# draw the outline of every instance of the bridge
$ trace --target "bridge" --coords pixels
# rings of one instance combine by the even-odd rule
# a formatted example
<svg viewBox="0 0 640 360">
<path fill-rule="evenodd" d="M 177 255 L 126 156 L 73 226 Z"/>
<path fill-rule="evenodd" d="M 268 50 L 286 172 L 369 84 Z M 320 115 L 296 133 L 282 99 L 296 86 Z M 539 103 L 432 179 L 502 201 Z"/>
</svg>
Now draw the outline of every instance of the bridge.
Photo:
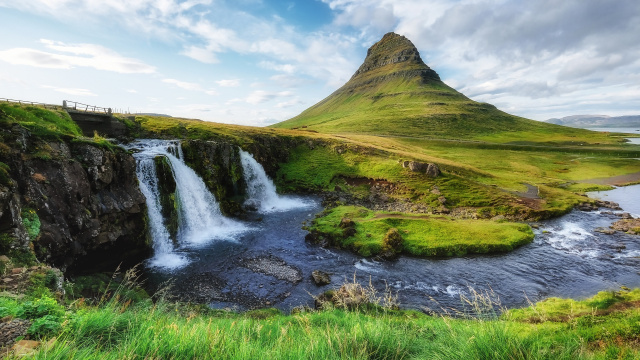
<svg viewBox="0 0 640 360">
<path fill-rule="evenodd" d="M 118 137 L 126 134 L 126 126 L 113 116 L 112 109 L 63 99 L 62 106 L 58 105 L 19 100 L 4 98 L 0 98 L 0 101 L 25 105 L 42 107 L 46 109 L 66 111 L 74 122 L 76 122 L 82 131 L 84 136 L 93 137 L 95 132 L 101 135 L 112 137 Z"/>
<path fill-rule="evenodd" d="M 68 100 L 63 100 L 62 109 L 67 112 L 70 116 L 78 125 L 82 131 L 84 136 L 91 137 L 96 132 L 101 135 L 112 137 L 120 136 L 126 134 L 126 129 L 125 125 L 112 116 L 112 109 Z"/>
</svg>

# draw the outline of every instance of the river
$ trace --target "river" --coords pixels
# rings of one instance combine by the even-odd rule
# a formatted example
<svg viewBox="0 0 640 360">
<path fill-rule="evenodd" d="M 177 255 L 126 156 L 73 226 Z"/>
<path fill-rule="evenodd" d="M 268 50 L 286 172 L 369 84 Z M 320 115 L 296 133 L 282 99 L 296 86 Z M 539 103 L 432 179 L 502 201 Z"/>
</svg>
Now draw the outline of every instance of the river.
<svg viewBox="0 0 640 360">
<path fill-rule="evenodd" d="M 618 128 L 588 128 L 588 130 L 603 132 L 616 132 L 621 133 L 636 134 L 640 135 L 640 128 L 636 127 L 622 127 Z M 639 144 L 640 146 L 640 137 L 636 137 L 632 138 L 627 138 L 630 144 Z"/>
<path fill-rule="evenodd" d="M 276 307 L 286 311 L 301 305 L 313 306 L 313 296 L 356 278 L 360 283 L 372 285 L 381 292 L 387 289 L 397 296 L 401 307 L 427 311 L 461 307 L 461 297 L 472 297 L 474 292 L 490 293 L 494 301 L 506 307 L 520 307 L 550 296 L 584 298 L 603 290 L 618 290 L 620 286 L 639 287 L 640 244 L 637 237 L 621 233 L 606 235 L 593 231 L 598 227 L 606 227 L 619 218 L 614 214 L 574 211 L 562 217 L 537 223 L 534 242 L 506 254 L 480 255 L 438 259 L 423 259 L 404 256 L 394 261 L 379 262 L 361 257 L 347 251 L 323 248 L 306 242 L 302 223 L 311 221 L 322 209 L 318 198 L 275 195 L 275 188 L 257 163 L 245 153 L 242 166 L 251 166 L 245 172 L 245 178 L 264 183 L 253 190 L 256 198 L 272 201 L 241 221 L 226 219 L 219 213 L 210 222 L 216 224 L 232 224 L 234 231 L 223 236 L 218 234 L 198 241 L 181 241 L 178 247 L 168 250 L 156 246 L 156 255 L 145 264 L 145 275 L 150 292 L 154 291 L 168 280 L 173 283 L 171 292 L 182 300 L 208 304 L 212 307 L 240 310 L 261 307 Z M 639 217 L 640 184 L 591 195 L 618 202 L 627 211 Z M 321 270 L 331 273 L 332 284 L 319 287 L 312 282 L 312 270 Z M 151 149 L 137 155 L 168 153 Z M 178 163 L 180 157 L 169 154 L 170 161 Z M 197 178 L 188 180 L 199 186 Z M 139 166 L 147 160 L 139 158 Z M 164 261 L 166 257 L 177 261 Z"/>
<path fill-rule="evenodd" d="M 422 310 L 459 307 L 461 303 L 460 295 L 471 296 L 471 288 L 480 292 L 492 292 L 505 307 L 518 307 L 550 296 L 584 298 L 603 290 L 618 290 L 621 286 L 640 287 L 639 265 L 640 247 L 638 237 L 625 234 L 605 235 L 593 231 L 596 227 L 609 225 L 619 217 L 595 212 L 574 211 L 560 218 L 541 222 L 534 241 L 507 254 L 469 256 L 444 259 L 425 259 L 402 257 L 398 261 L 380 262 L 362 258 L 346 251 L 322 248 L 304 241 L 305 231 L 301 229 L 302 221 L 310 221 L 321 209 L 316 198 L 305 198 L 315 203 L 311 207 L 255 216 L 250 223 L 254 229 L 231 241 L 218 241 L 203 247 L 183 248 L 181 252 L 193 261 L 187 266 L 173 271 L 147 269 L 151 284 L 157 284 L 170 278 L 174 279 L 176 292 L 186 299 L 209 302 L 212 307 L 242 310 L 257 306 L 275 306 L 286 311 L 298 305 L 313 305 L 311 294 L 318 294 L 356 276 L 361 283 L 371 283 L 382 292 L 387 286 L 396 294 L 402 307 Z M 242 260 L 266 256 L 278 258 L 301 272 L 302 281 L 294 283 L 250 270 Z M 623 207 L 638 214 L 636 199 L 640 198 L 640 184 L 614 190 L 604 198 L 616 199 L 615 193 L 625 194 L 620 201 Z M 332 272 L 332 284 L 319 288 L 311 281 L 310 273 L 317 269 Z"/>
</svg>

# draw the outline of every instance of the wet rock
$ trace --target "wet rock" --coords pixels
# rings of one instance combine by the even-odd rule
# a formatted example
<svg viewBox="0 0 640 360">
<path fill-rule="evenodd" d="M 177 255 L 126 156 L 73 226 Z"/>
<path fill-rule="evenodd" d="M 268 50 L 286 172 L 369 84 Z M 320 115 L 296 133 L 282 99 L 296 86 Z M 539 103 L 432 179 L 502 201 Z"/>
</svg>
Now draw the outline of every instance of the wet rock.
<svg viewBox="0 0 640 360">
<path fill-rule="evenodd" d="M 610 228 L 614 230 L 621 231 L 636 235 L 640 235 L 640 219 L 636 219 L 630 218 L 632 219 L 622 219 L 612 224 Z"/>
<path fill-rule="evenodd" d="M 624 212 L 619 216 L 623 219 L 633 219 L 633 217 L 629 214 L 631 213 L 625 212 Z"/>
<path fill-rule="evenodd" d="M 326 285 L 331 283 L 331 281 L 330 274 L 326 272 L 319 270 L 315 270 L 313 271 L 312 272 L 312 279 L 317 286 L 321 286 Z"/>
<path fill-rule="evenodd" d="M 577 205 L 576 208 L 581 211 L 586 211 L 586 212 L 590 211 L 594 211 L 598 209 L 598 207 L 590 203 L 586 202 L 585 202 Z"/>
<path fill-rule="evenodd" d="M 615 234 L 616 230 L 608 228 L 599 227 L 593 230 L 596 232 L 598 232 L 603 234 L 610 235 Z"/>
<path fill-rule="evenodd" d="M 281 259 L 271 256 L 262 256 L 257 258 L 244 259 L 241 261 L 241 265 L 255 272 L 272 276 L 280 280 L 284 280 L 292 283 L 296 283 L 302 281 L 302 275 L 300 270 L 293 266 L 289 265 Z"/>
</svg>

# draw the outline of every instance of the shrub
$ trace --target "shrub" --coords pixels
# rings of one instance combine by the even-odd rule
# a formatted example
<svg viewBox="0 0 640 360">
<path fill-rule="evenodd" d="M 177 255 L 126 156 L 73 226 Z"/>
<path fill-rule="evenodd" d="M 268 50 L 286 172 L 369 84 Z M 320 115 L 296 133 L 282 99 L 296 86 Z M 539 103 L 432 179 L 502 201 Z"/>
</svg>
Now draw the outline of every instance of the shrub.
<svg viewBox="0 0 640 360">
<path fill-rule="evenodd" d="M 392 258 L 402 252 L 403 248 L 404 240 L 399 232 L 396 228 L 390 228 L 383 239 L 383 243 L 381 256 L 387 258 Z"/>
<path fill-rule="evenodd" d="M 50 316 L 57 319 L 61 319 L 65 313 L 63 307 L 58 304 L 56 300 L 46 295 L 35 300 L 24 302 L 18 310 L 16 315 L 20 318 L 27 319 L 37 319 L 46 316 Z"/>
<path fill-rule="evenodd" d="M 35 320 L 32 324 L 27 331 L 28 335 L 38 338 L 54 335 L 60 332 L 62 328 L 60 321 L 60 319 L 55 316 L 47 315 L 42 317 Z"/>
<path fill-rule="evenodd" d="M 35 240 L 40 232 L 40 228 L 41 224 L 38 216 L 35 210 L 31 209 L 24 209 L 21 214 L 23 223 L 31 240 Z"/>
</svg>

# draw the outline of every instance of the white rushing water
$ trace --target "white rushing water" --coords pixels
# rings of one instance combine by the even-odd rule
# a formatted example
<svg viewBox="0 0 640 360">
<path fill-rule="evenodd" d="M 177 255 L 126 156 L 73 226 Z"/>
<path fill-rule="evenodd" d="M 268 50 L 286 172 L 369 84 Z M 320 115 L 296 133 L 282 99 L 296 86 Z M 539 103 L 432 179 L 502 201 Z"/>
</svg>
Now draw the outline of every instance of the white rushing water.
<svg viewBox="0 0 640 360">
<path fill-rule="evenodd" d="M 212 240 L 234 240 L 237 235 L 249 229 L 243 224 L 222 216 L 218 203 L 199 176 L 183 162 L 182 150 L 178 141 L 148 140 L 136 143 L 134 147 L 141 149 L 134 156 L 137 160 L 137 175 L 140 181 L 140 187 L 146 199 L 150 229 L 153 242 L 154 256 L 149 262 L 152 266 L 170 269 L 182 267 L 188 263 L 187 258 L 180 254 L 171 240 L 163 220 L 158 181 L 154 159 L 158 156 L 163 156 L 169 161 L 176 185 L 176 197 L 178 204 L 178 231 L 177 238 L 179 247 L 204 245 Z"/>
<path fill-rule="evenodd" d="M 250 153 L 240 150 L 241 161 L 243 169 L 244 178 L 247 185 L 247 192 L 248 198 L 245 204 L 255 205 L 260 213 L 265 213 L 286 211 L 296 208 L 308 207 L 311 204 L 295 197 L 277 195 L 276 188 L 272 180 L 266 174 L 263 167 L 254 159 Z"/>
</svg>

